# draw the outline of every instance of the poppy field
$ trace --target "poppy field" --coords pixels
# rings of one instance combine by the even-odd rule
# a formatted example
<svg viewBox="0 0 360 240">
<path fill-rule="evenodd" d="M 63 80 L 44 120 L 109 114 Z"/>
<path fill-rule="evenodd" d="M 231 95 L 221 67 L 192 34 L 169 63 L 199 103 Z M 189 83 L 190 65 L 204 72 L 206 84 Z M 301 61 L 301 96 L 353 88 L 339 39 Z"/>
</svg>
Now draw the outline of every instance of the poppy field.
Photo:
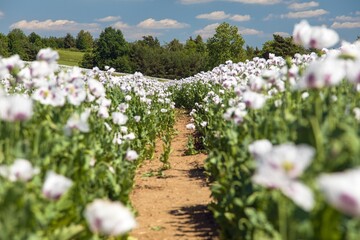
<svg viewBox="0 0 360 240">
<path fill-rule="evenodd" d="M 153 157 L 156 138 L 163 141 L 162 170 L 169 169 L 170 144 L 174 133 L 175 107 L 188 109 L 193 121 L 186 126 L 197 133 L 189 140 L 188 154 L 203 150 L 209 154 L 204 166 L 211 182 L 213 203 L 209 206 L 219 227 L 221 239 L 357 239 L 360 227 L 360 167 L 360 42 L 351 43 L 343 42 L 340 48 L 331 49 L 339 40 L 337 33 L 325 27 L 310 26 L 305 20 L 294 26 L 294 42 L 310 48 L 321 50 L 321 54 L 297 55 L 286 59 L 270 54 L 268 59 L 258 58 L 237 63 L 229 61 L 209 71 L 184 79 L 169 81 L 158 81 L 144 77 L 141 73 L 124 76 L 114 75 L 115 69 L 107 66 L 105 72 L 98 69 L 61 68 L 57 63 L 58 53 L 50 49 L 41 49 L 35 62 L 25 63 L 17 55 L 0 60 L 0 239 L 110 239 L 127 239 L 136 223 L 129 196 L 132 189 L 135 171 L 142 162 Z"/>
</svg>

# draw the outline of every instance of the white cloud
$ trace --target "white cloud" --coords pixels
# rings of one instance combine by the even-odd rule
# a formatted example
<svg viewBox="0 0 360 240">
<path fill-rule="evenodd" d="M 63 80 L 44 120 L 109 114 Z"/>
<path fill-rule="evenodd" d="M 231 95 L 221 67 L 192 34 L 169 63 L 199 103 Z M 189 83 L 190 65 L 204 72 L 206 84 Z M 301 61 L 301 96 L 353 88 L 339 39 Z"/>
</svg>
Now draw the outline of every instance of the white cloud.
<svg viewBox="0 0 360 240">
<path fill-rule="evenodd" d="M 280 16 L 274 14 L 270 14 L 262 20 L 267 21 L 268 21 L 272 19 L 279 18 Z"/>
<path fill-rule="evenodd" d="M 180 3 L 185 4 L 193 4 L 202 3 L 211 2 L 215 0 L 180 0 Z"/>
<path fill-rule="evenodd" d="M 239 22 L 245 21 L 249 21 L 251 19 L 250 15 L 237 15 L 239 14 L 234 15 L 228 14 L 223 11 L 214 11 L 214 12 L 203 14 L 198 15 L 195 17 L 199 19 L 218 20 L 228 19 Z"/>
<path fill-rule="evenodd" d="M 314 1 L 310 1 L 312 2 L 296 3 L 296 2 L 289 5 L 288 8 L 294 10 L 301 10 L 308 9 L 314 7 L 318 7 L 319 5 L 319 3 Z"/>
<path fill-rule="evenodd" d="M 101 22 L 114 22 L 119 20 L 122 18 L 119 16 L 108 16 L 103 18 L 97 19 L 96 20 L 96 21 Z"/>
<path fill-rule="evenodd" d="M 175 20 L 171 19 L 164 19 L 157 21 L 156 20 L 152 18 L 149 18 L 141 22 L 136 26 L 138 27 L 148 29 L 176 29 L 188 27 L 189 25 L 185 23 L 181 23 Z"/>
<path fill-rule="evenodd" d="M 100 31 L 100 27 L 98 24 L 94 23 L 79 23 L 74 21 L 68 20 L 56 20 L 54 21 L 50 19 L 43 21 L 36 20 L 28 21 L 26 20 L 22 20 L 12 24 L 10 27 L 11 29 L 16 28 L 27 30 L 36 31 L 34 30 L 41 31 L 67 31 L 72 32 L 79 31 L 85 29 L 90 32 L 96 32 Z"/>
<path fill-rule="evenodd" d="M 293 18 L 291 19 L 298 18 L 305 18 L 318 17 L 328 13 L 329 12 L 323 9 L 318 9 L 316 10 L 312 10 L 296 12 L 290 12 L 284 15 L 281 15 L 281 18 Z"/>
<path fill-rule="evenodd" d="M 345 22 L 345 21 L 352 22 L 359 21 L 360 23 L 360 17 L 356 16 L 357 17 L 353 16 L 347 16 L 344 15 L 340 16 L 336 16 L 334 20 L 336 21 Z"/>
<path fill-rule="evenodd" d="M 227 14 L 223 11 L 214 11 L 214 12 L 203 14 L 197 15 L 196 18 L 200 19 L 217 20 L 222 20 L 230 17 L 232 15 L 228 14 Z"/>
<path fill-rule="evenodd" d="M 111 26 L 116 29 L 120 29 L 120 30 L 129 28 L 131 27 L 127 24 L 121 21 L 116 21 L 118 22 L 113 23 Z"/>
<path fill-rule="evenodd" d="M 338 22 L 334 22 L 331 26 L 331 27 L 336 29 L 343 28 L 349 28 L 347 29 L 354 28 L 360 28 L 360 22 L 341 22 L 343 23 Z"/>
<path fill-rule="evenodd" d="M 216 28 L 221 24 L 217 23 L 213 23 L 215 24 L 211 24 L 206 26 L 202 29 L 197 30 L 194 32 L 196 35 L 200 35 L 203 39 L 206 39 L 213 36 L 215 34 L 216 30 Z"/>
<path fill-rule="evenodd" d="M 124 36 L 127 40 L 137 40 L 142 39 L 143 36 L 149 36 L 157 37 L 163 35 L 163 33 L 149 30 L 150 29 L 145 29 L 139 28 L 135 26 L 133 28 L 132 26 L 121 30 L 123 32 Z"/>
<path fill-rule="evenodd" d="M 276 4 L 281 2 L 283 0 L 227 0 L 227 1 L 243 3 L 248 4 L 252 4 L 269 5 Z"/>
<path fill-rule="evenodd" d="M 264 32 L 255 29 L 247 28 L 239 28 L 239 31 L 238 32 L 242 35 L 259 35 L 263 33 Z"/>
<path fill-rule="evenodd" d="M 128 24 L 121 21 L 117 21 L 110 26 L 113 27 L 113 28 L 121 30 L 126 40 L 137 40 L 142 39 L 143 36 L 147 36 L 150 35 L 155 37 L 163 35 L 161 34 L 163 33 L 150 30 L 152 29 L 147 29 L 141 28 L 137 26 L 133 26 L 129 25 Z"/>
<path fill-rule="evenodd" d="M 0 12 L 0 19 L 4 17 L 5 14 L 1 11 Z"/>
<path fill-rule="evenodd" d="M 290 37 L 291 35 L 289 33 L 285 32 L 275 32 L 272 34 L 277 35 L 284 37 Z"/>
<path fill-rule="evenodd" d="M 248 21 L 251 19 L 250 15 L 234 15 L 230 17 L 231 20 L 239 22 Z"/>
</svg>

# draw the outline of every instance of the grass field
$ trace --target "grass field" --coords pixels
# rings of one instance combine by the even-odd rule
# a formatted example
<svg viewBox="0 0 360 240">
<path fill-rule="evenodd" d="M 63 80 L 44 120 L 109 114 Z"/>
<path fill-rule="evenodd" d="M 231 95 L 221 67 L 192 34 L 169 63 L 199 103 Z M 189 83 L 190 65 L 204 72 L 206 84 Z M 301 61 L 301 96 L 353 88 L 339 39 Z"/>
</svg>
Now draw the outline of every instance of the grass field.
<svg viewBox="0 0 360 240">
<path fill-rule="evenodd" d="M 83 56 L 86 53 L 82 52 L 73 50 L 57 49 L 60 58 L 58 62 L 58 63 L 62 65 L 75 66 L 79 66 L 79 62 L 82 60 Z"/>
</svg>

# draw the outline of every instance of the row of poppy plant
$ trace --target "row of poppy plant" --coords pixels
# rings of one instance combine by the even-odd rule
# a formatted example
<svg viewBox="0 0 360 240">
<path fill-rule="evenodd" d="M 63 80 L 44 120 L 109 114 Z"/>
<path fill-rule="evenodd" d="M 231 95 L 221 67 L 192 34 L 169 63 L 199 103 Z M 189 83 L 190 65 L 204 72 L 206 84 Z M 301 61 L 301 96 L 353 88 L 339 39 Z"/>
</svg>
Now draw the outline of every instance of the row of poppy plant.
<svg viewBox="0 0 360 240">
<path fill-rule="evenodd" d="M 214 202 L 210 207 L 219 225 L 222 239 L 356 239 L 359 234 L 360 196 L 357 184 L 360 180 L 360 133 L 359 129 L 360 113 L 359 107 L 360 101 L 360 42 L 350 43 L 343 41 L 339 49 L 328 49 L 340 40 L 336 32 L 323 26 L 310 26 L 305 20 L 294 26 L 293 40 L 298 44 L 322 50 L 322 54 L 296 55 L 292 58 L 285 59 L 270 54 L 269 59 L 255 58 L 251 61 L 236 63 L 229 61 L 208 72 L 204 72 L 180 81 L 172 86 L 175 101 L 190 109 L 193 122 L 188 124 L 188 129 L 196 129 L 195 142 L 210 153 L 205 165 L 212 181 L 211 189 Z"/>
<path fill-rule="evenodd" d="M 152 158 L 155 148 L 155 139 L 162 138 L 169 149 L 174 118 L 174 104 L 170 98 L 170 94 L 164 90 L 163 83 L 147 79 L 141 73 L 125 76 L 114 75 L 114 69 L 109 67 L 106 71 L 101 71 L 97 68 L 87 71 L 77 68 L 59 68 L 57 61 L 59 57 L 58 53 L 50 49 L 41 49 L 35 62 L 25 63 L 16 55 L 9 58 L 0 58 L 0 239 L 106 239 L 110 236 L 114 239 L 126 239 L 128 232 L 136 226 L 134 211 L 129 200 L 136 168 L 145 159 Z M 163 156 L 164 165 L 168 167 L 167 156 Z"/>
</svg>

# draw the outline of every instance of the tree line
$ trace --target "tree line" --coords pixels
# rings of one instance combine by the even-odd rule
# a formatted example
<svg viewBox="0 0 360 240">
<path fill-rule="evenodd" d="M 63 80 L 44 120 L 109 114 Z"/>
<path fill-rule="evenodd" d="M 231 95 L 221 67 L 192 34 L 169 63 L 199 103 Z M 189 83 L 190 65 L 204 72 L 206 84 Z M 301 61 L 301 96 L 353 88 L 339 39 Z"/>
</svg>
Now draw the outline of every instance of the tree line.
<svg viewBox="0 0 360 240">
<path fill-rule="evenodd" d="M 89 32 L 82 30 L 74 37 L 69 33 L 64 37 L 43 37 L 33 32 L 26 36 L 22 30 L 18 29 L 11 30 L 7 35 L 0 33 L 0 56 L 6 57 L 15 54 L 19 54 L 22 59 L 30 61 L 35 59 L 37 53 L 41 48 L 48 47 L 55 49 L 73 49 L 86 52 L 79 66 L 87 68 L 91 68 L 97 66 L 102 70 L 106 66 L 110 66 L 114 68 L 119 72 L 132 73 L 136 71 L 141 72 L 145 75 L 164 78 L 177 79 L 190 76 L 200 72 L 209 70 L 228 60 L 236 62 L 242 61 L 256 57 L 263 57 L 267 58 L 269 53 L 284 57 L 292 56 L 296 53 L 309 53 L 313 49 L 306 49 L 293 43 L 292 37 L 285 37 L 278 35 L 273 35 L 273 39 L 264 43 L 262 49 L 246 45 L 244 39 L 238 31 L 237 27 L 224 22 L 217 27 L 214 35 L 205 41 L 199 35 L 194 38 L 190 37 L 183 43 L 176 39 L 174 39 L 168 43 L 161 44 L 157 38 L 152 36 L 143 36 L 141 40 L 130 42 L 126 41 L 121 30 L 110 27 L 105 28 L 97 39 L 94 39 Z"/>
</svg>

